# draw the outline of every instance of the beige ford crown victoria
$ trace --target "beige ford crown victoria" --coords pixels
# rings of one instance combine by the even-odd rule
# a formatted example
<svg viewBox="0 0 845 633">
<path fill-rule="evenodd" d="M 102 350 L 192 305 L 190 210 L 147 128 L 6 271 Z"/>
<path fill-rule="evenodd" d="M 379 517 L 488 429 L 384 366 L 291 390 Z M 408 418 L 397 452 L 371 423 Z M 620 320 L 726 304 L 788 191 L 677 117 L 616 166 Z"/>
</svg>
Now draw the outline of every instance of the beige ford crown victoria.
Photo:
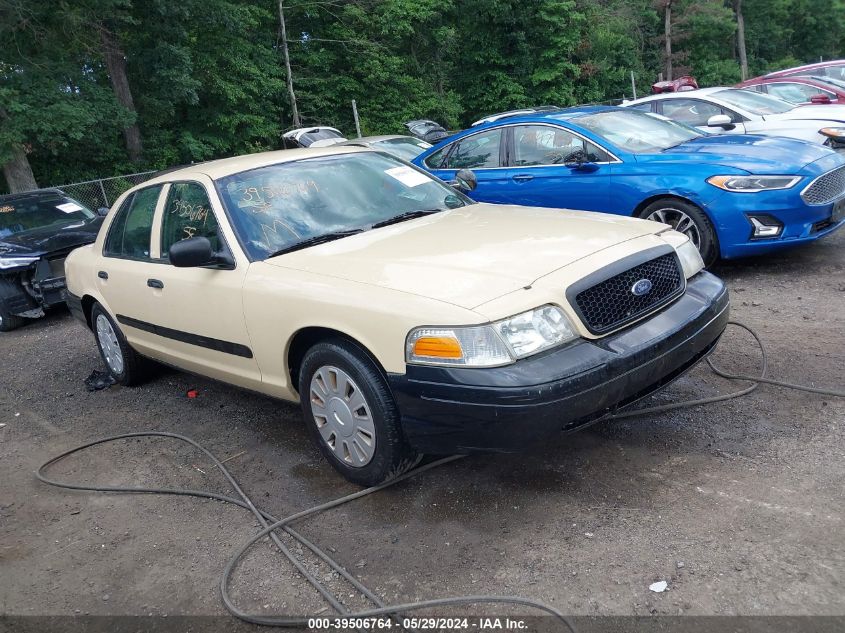
<svg viewBox="0 0 845 633">
<path fill-rule="evenodd" d="M 594 420 L 657 389 L 691 367 L 714 347 L 728 319 L 728 296 L 722 281 L 704 271 L 699 253 L 686 237 L 659 223 L 602 214 L 474 203 L 456 188 L 473 186 L 471 172 L 452 187 L 388 154 L 360 148 L 325 148 L 265 153 L 206 163 L 167 173 L 130 190 L 115 203 L 94 244 L 74 251 L 66 260 L 68 302 L 74 314 L 92 330 L 107 367 L 119 383 L 129 386 L 144 378 L 150 359 L 289 401 L 301 401 L 306 426 L 328 461 L 349 480 L 369 486 L 412 466 L 421 454 L 518 450 Z"/>
</svg>

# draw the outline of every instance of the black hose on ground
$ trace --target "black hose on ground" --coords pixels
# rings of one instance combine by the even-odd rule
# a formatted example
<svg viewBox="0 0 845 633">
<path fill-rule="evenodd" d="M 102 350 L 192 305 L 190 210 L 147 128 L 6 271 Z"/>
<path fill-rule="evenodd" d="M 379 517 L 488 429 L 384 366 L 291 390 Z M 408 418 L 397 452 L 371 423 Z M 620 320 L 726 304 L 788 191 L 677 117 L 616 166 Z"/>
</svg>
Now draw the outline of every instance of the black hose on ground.
<svg viewBox="0 0 845 633">
<path fill-rule="evenodd" d="M 443 598 L 392 605 L 387 605 L 322 549 L 291 527 L 291 523 L 374 493 L 462 457 L 458 456 L 444 458 L 419 467 L 392 480 L 313 507 L 281 519 L 276 518 L 256 506 L 223 463 L 199 443 L 183 435 L 166 432 L 136 432 L 104 437 L 71 449 L 54 457 L 40 466 L 36 473 L 38 480 L 50 485 L 73 490 L 143 494 L 168 494 L 211 499 L 233 504 L 250 511 L 263 527 L 233 554 L 222 573 L 220 586 L 223 603 L 232 615 L 245 621 L 261 625 L 287 627 L 307 627 L 310 617 L 273 617 L 248 614 L 236 606 L 229 594 L 229 580 L 239 561 L 256 542 L 268 536 L 297 570 L 343 618 L 369 618 L 390 615 L 401 627 L 400 614 L 427 608 L 474 604 L 504 604 L 526 606 L 549 614 L 560 620 L 571 632 L 576 633 L 572 623 L 558 610 L 541 602 L 514 596 L 481 595 Z M 82 485 L 50 479 L 45 473 L 48 468 L 72 455 L 101 444 L 138 437 L 159 437 L 177 439 L 190 445 L 206 455 L 223 475 L 238 495 L 232 497 L 208 491 L 188 489 Z M 845 392 L 805 386 L 766 378 L 768 359 L 766 349 L 757 333 L 749 326 L 731 320 L 730 324 L 745 329 L 755 338 L 761 351 L 762 358 L 760 375 L 756 377 L 729 373 L 716 367 L 709 357 L 707 362 L 712 371 L 723 378 L 751 382 L 750 386 L 734 392 L 700 399 L 613 414 L 605 419 L 619 419 L 658 413 L 713 403 L 748 395 L 761 384 L 766 384 L 837 397 L 845 397 Z M 334 593 L 316 578 L 279 538 L 276 531 L 281 529 L 326 563 L 377 607 L 352 613 Z"/>
</svg>

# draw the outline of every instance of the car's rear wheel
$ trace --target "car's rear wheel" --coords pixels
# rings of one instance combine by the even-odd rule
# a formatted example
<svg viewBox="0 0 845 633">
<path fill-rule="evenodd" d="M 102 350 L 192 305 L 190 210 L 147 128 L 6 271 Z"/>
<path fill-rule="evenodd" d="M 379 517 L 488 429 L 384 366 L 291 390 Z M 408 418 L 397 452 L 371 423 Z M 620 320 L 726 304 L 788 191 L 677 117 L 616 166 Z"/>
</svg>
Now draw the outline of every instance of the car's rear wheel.
<svg viewBox="0 0 845 633">
<path fill-rule="evenodd" d="M 130 386 L 141 383 L 148 373 L 149 362 L 132 349 L 119 327 L 101 304 L 97 303 L 92 307 L 91 322 L 98 348 L 108 371 L 118 384 Z"/>
<path fill-rule="evenodd" d="M 639 217 L 670 225 L 674 229 L 688 236 L 692 242 L 698 249 L 706 266 L 712 265 L 719 256 L 718 239 L 713 226 L 706 214 L 693 204 L 674 198 L 663 198 L 651 203 L 640 213 Z"/>
<path fill-rule="evenodd" d="M 397 476 L 419 462 L 420 456 L 409 447 L 401 432 L 400 417 L 388 385 L 375 363 L 356 345 L 340 339 L 316 343 L 304 356 L 299 374 L 299 390 L 303 412 L 310 435 L 324 456 L 337 471 L 351 482 L 365 486 L 373 486 Z"/>
</svg>

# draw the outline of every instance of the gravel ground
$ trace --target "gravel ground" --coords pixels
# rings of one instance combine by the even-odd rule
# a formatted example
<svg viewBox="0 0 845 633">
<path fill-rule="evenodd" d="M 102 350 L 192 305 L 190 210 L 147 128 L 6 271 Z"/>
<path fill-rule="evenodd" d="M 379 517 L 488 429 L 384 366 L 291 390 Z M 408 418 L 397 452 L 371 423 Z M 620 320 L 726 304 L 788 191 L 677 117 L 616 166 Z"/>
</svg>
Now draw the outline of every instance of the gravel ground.
<svg viewBox="0 0 845 633">
<path fill-rule="evenodd" d="M 739 400 L 647 418 L 601 423 L 530 454 L 469 457 L 443 466 L 387 490 L 301 523 L 301 529 L 389 602 L 463 594 L 515 594 L 544 601 L 573 615 L 845 615 L 845 555 L 842 548 L 845 511 L 845 401 L 762 386 L 758 391 Z M 257 523 L 242 510 L 216 502 L 170 497 L 88 494 L 40 485 L 32 473 L 48 457 L 98 436 L 144 430 L 174 431 L 191 436 L 224 460 L 256 503 L 280 517 L 357 489 L 334 474 L 308 442 L 296 407 L 168 369 L 144 386 L 87 393 L 82 380 L 101 364 L 90 333 L 63 311 L 0 337 L 0 613 L 8 615 L 226 615 L 219 596 L 219 575 L 231 552 L 255 531 Z M 816 244 L 766 258 L 722 264 L 716 270 L 732 288 L 733 316 L 757 329 L 770 349 L 772 377 L 842 389 L 845 363 L 845 233 Z M 227 492 L 225 484 L 202 456 L 170 440 L 144 439 L 97 448 L 53 471 L 72 480 L 131 485 L 185 486 Z M 325 606 L 268 545 L 254 547 L 237 572 L 233 594 L 241 607 L 256 613 L 304 615 Z M 738 388 L 700 366 L 651 401 L 664 403 Z M 755 373 L 759 356 L 747 334 L 731 329 L 713 358 L 728 370 Z M 326 568 L 304 557 L 332 587 L 341 588 Z M 351 606 L 364 604 L 349 588 L 341 590 Z M 662 580 L 669 584 L 664 593 L 650 592 L 649 585 Z M 471 609 L 437 611 L 441 616 L 476 612 Z M 200 391 L 196 400 L 185 397 L 191 387 Z"/>
</svg>

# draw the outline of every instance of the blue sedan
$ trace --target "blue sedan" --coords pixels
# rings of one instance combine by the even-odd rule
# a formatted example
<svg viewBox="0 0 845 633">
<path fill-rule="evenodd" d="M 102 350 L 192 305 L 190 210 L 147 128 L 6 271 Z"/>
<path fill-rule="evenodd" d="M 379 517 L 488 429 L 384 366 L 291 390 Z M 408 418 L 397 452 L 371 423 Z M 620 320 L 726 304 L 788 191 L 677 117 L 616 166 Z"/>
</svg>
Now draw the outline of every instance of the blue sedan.
<svg viewBox="0 0 845 633">
<path fill-rule="evenodd" d="M 832 232 L 845 223 L 845 156 L 820 145 L 792 139 L 752 135 L 706 135 L 693 128 L 634 110 L 608 107 L 584 107 L 501 118 L 461 132 L 418 156 L 413 162 L 445 180 L 452 181 L 460 169 L 471 169 L 477 177 L 477 188 L 469 194 L 478 201 L 605 212 L 660 221 L 689 236 L 708 264 L 718 259 L 754 255 L 814 240 Z"/>
</svg>

